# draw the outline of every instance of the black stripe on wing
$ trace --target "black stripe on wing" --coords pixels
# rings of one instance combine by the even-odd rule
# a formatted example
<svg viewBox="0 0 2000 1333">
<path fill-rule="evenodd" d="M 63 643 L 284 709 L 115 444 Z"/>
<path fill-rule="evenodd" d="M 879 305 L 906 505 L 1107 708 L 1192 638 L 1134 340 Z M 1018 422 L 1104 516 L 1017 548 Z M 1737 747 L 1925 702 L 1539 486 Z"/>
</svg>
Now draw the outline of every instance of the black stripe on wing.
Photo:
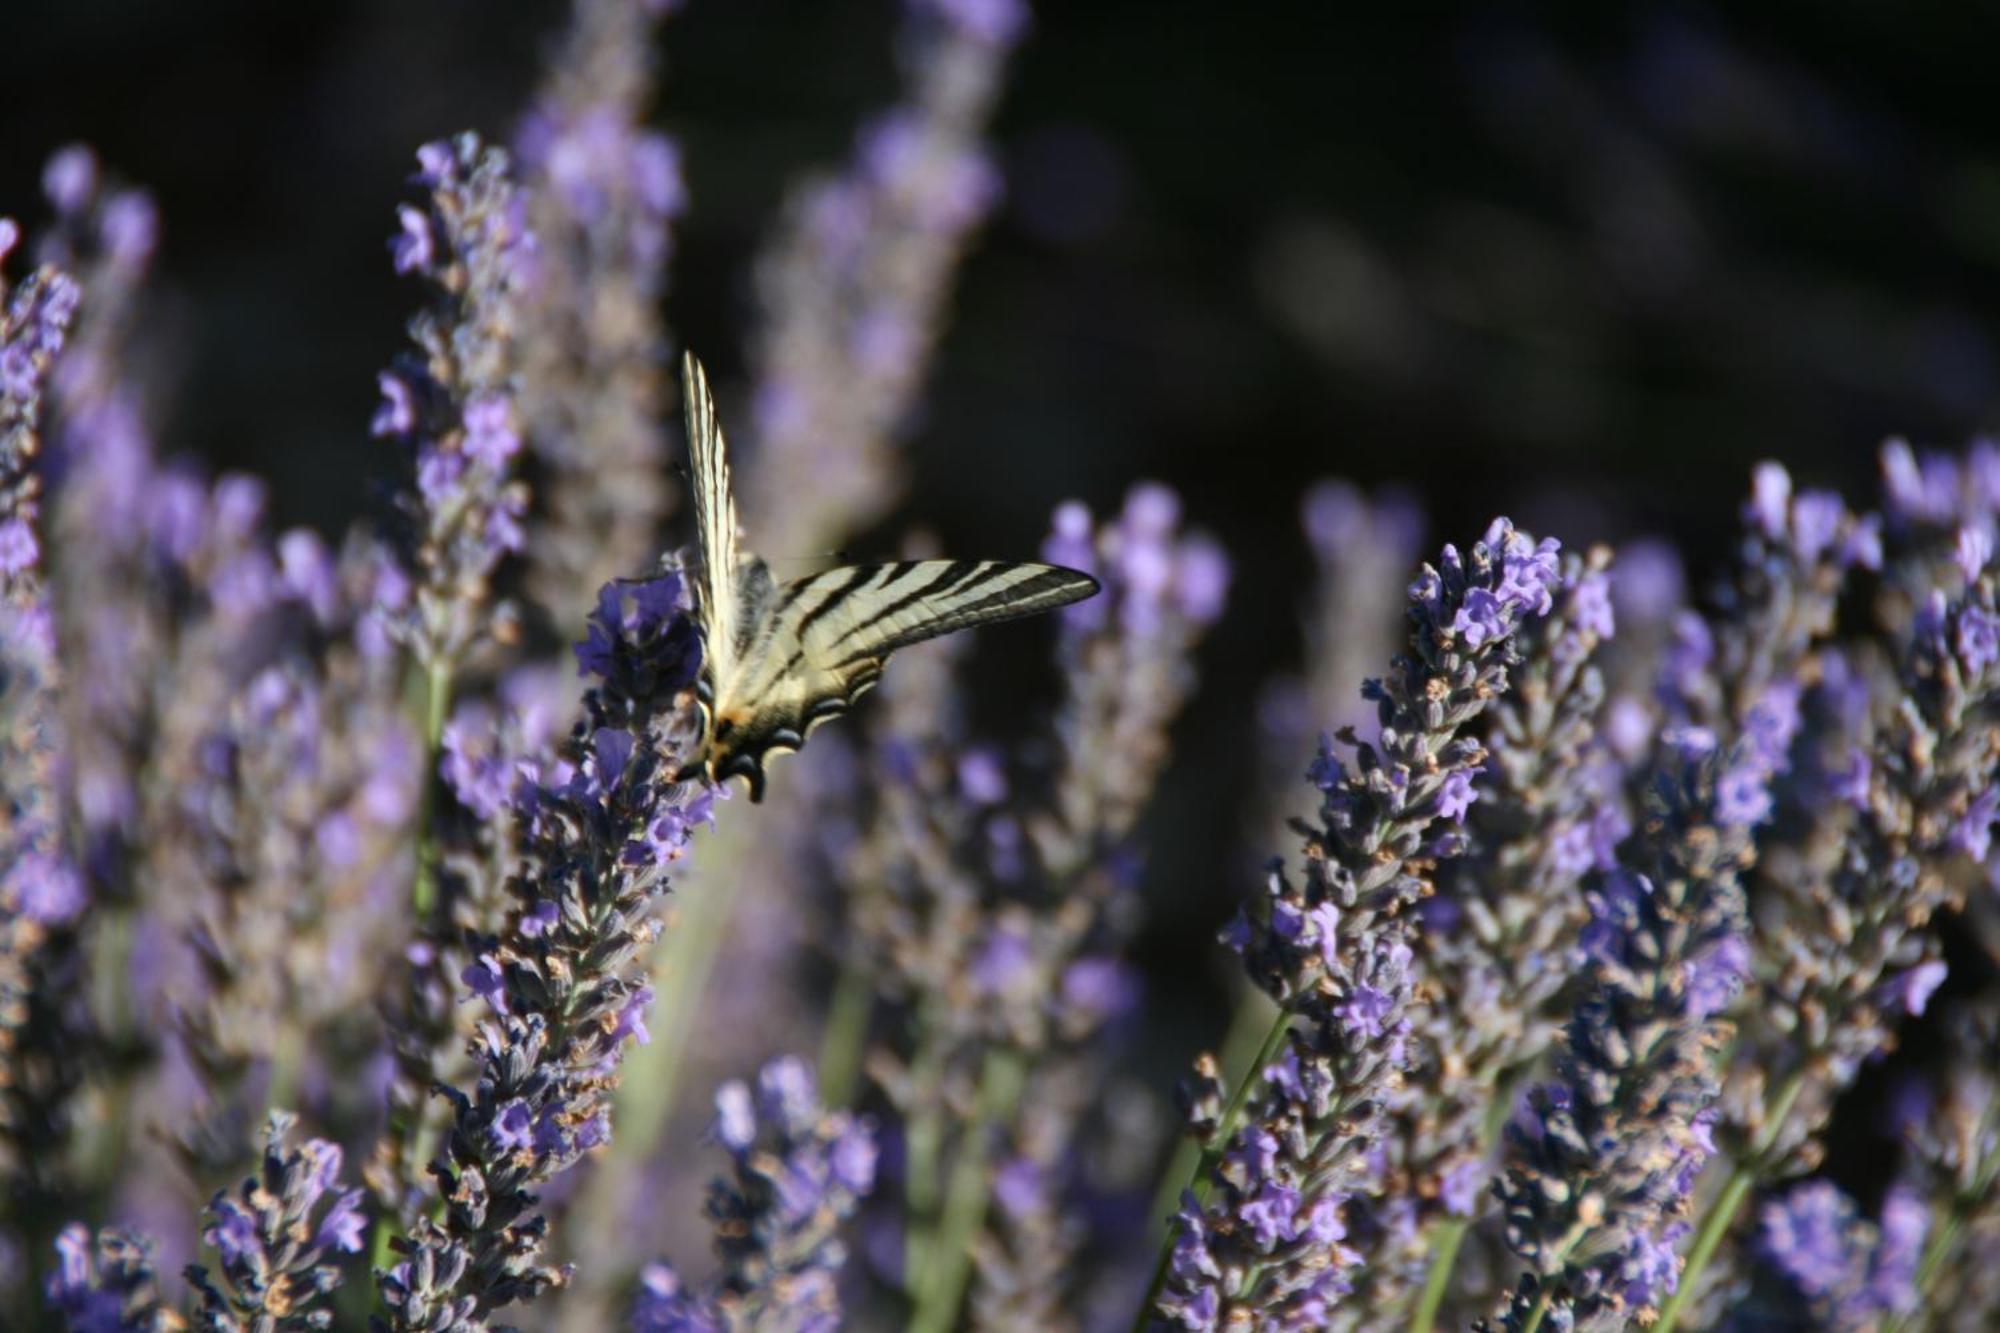
<svg viewBox="0 0 2000 1333">
<path fill-rule="evenodd" d="M 875 661 L 847 674 L 841 682 L 841 691 L 805 701 L 803 709 L 767 710 L 750 719 L 749 724 L 726 735 L 711 738 L 706 762 L 711 781 L 744 778 L 753 804 L 762 801 L 767 779 L 766 761 L 771 755 L 798 751 L 807 737 L 818 725 L 846 713 L 879 679 L 882 664 Z"/>
<path fill-rule="evenodd" d="M 896 615 L 915 606 L 934 606 L 932 612 L 875 640 L 861 636 L 887 621 L 891 613 L 885 609 L 842 635 L 840 642 L 861 638 L 851 653 L 827 665 L 838 670 L 865 659 L 883 657 L 898 649 L 965 628 L 1007 621 L 1051 610 L 1094 595 L 1101 587 L 1095 578 L 1079 571 L 1058 566 L 989 562 L 976 578 L 966 578 L 945 597 L 914 600 L 897 607 Z M 1035 572 L 1019 578 L 1027 569 Z"/>
</svg>

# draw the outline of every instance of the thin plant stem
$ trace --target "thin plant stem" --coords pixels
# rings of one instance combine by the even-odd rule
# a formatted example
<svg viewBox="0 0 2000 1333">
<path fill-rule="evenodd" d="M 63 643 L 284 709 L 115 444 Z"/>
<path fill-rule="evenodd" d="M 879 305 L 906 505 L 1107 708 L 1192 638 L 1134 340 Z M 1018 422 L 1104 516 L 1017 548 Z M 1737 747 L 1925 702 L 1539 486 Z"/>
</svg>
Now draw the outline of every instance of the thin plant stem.
<svg viewBox="0 0 2000 1333">
<path fill-rule="evenodd" d="M 914 1301 L 920 1293 L 920 1275 L 926 1271 L 939 1196 L 938 1173 L 945 1129 L 942 1086 L 947 1049 L 938 1013 L 938 1000 L 927 999 L 919 1015 L 919 1042 L 910 1067 L 910 1085 L 915 1099 L 906 1124 L 905 1206 L 906 1226 L 903 1285 Z"/>
<path fill-rule="evenodd" d="M 1432 1252 L 1424 1286 L 1411 1320 L 1411 1333 L 1433 1333 L 1438 1312 L 1449 1289 L 1456 1259 L 1471 1224 L 1471 1219 L 1453 1217 L 1437 1225 L 1432 1244 Z M 1513 1101 L 1513 1091 L 1526 1065 L 1518 1065 L 1491 1078 L 1494 1093 L 1481 1127 L 1480 1149 L 1482 1157 L 1488 1152 L 1505 1122 Z"/>
<path fill-rule="evenodd" d="M 1470 1225 L 1470 1219 L 1451 1216 L 1439 1223 L 1435 1230 L 1430 1261 L 1426 1274 L 1425 1283 L 1411 1319 L 1411 1333 L 1433 1333 L 1437 1315 L 1450 1284 L 1457 1255 Z"/>
<path fill-rule="evenodd" d="M 452 692 L 452 668 L 448 662 L 436 661 L 427 665 L 424 678 L 423 755 L 420 777 L 416 861 L 412 884 L 412 906 L 416 921 L 428 926 L 437 908 L 439 846 L 434 825 L 437 812 L 438 759 Z"/>
<path fill-rule="evenodd" d="M 634 1191 L 644 1179 L 644 1164 L 654 1157 L 669 1128 L 690 1043 L 699 1028 L 696 1014 L 731 926 L 736 895 L 719 867 L 741 865 L 740 825 L 724 825 L 710 836 L 700 863 L 675 883 L 672 919 L 654 949 L 648 968 L 657 992 L 649 1025 L 653 1040 L 628 1050 L 612 1107 L 616 1131 L 588 1176 L 571 1215 L 580 1253 L 612 1253 L 629 1214 Z M 595 1327 L 618 1275 L 610 1265 L 584 1268 L 566 1305 L 564 1328 Z"/>
<path fill-rule="evenodd" d="M 1884 1333 L 1909 1333 L 1929 1326 L 1927 1296 L 1933 1283 L 1951 1255 L 1968 1221 L 1971 1210 L 1989 1198 L 2000 1174 L 2000 1154 L 1996 1154 L 1969 1192 L 1955 1196 L 1951 1201 L 1942 1220 L 1934 1227 L 1921 1255 L 1914 1286 L 1918 1299 L 1917 1307 L 1909 1313 L 1895 1315 L 1885 1324 Z"/>
<path fill-rule="evenodd" d="M 1221 1047 L 1220 1066 L 1230 1087 L 1244 1087 L 1258 1068 L 1258 1045 L 1267 1039 L 1277 1010 L 1274 1002 L 1261 991 L 1245 984 Z M 1185 1136 L 1179 1138 L 1154 1194 L 1150 1212 L 1156 1245 L 1164 1240 L 1179 1204 L 1180 1194 L 1194 1174 L 1204 1143 Z"/>
<path fill-rule="evenodd" d="M 874 999 L 874 982 L 851 949 L 844 959 L 831 997 L 829 1014 L 822 1038 L 819 1065 L 819 1081 L 824 1103 L 830 1107 L 849 1106 L 856 1092 Z"/>
<path fill-rule="evenodd" d="M 1264 1070 L 1275 1057 L 1290 1028 L 1290 1011 L 1280 1008 L 1245 1076 L 1239 1081 L 1214 1130 L 1205 1144 L 1186 1187 L 1195 1197 L 1197 1204 L 1205 1203 L 1209 1193 L 1212 1170 L 1220 1160 L 1238 1127 L 1251 1095 L 1262 1083 Z M 1171 1228 L 1161 1245 L 1151 1277 L 1137 1309 L 1132 1326 L 1134 1333 L 1143 1333 L 1150 1319 L 1150 1313 L 1170 1266 L 1175 1236 Z"/>
<path fill-rule="evenodd" d="M 916 1284 L 919 1295 L 909 1326 L 909 1333 L 942 1333 L 953 1325 L 970 1272 L 971 1243 L 985 1217 L 990 1198 L 989 1141 L 995 1128 L 1012 1115 L 1026 1083 L 1027 1067 L 1021 1052 L 1010 1049 L 989 1050 L 982 1066 L 975 1119 L 955 1159 L 929 1264 Z"/>
<path fill-rule="evenodd" d="M 1703 1217 L 1676 1288 L 1662 1305 L 1655 1333 L 1671 1333 L 1680 1312 L 1731 1225 L 1760 1172 L 1764 1156 L 1775 1142 L 1804 1087 L 1804 1075 L 1796 1072 L 1786 1080 L 1766 1114 L 1764 1127 L 1747 1158 L 1734 1166 L 1722 1189 Z"/>
<path fill-rule="evenodd" d="M 1694 1288 L 1696 1279 L 1714 1253 L 1755 1181 L 1756 1174 L 1748 1164 L 1739 1163 L 1733 1168 L 1722 1189 L 1704 1217 L 1677 1286 L 1663 1305 L 1656 1328 L 1662 1333 L 1670 1333 L 1687 1298 Z"/>
</svg>

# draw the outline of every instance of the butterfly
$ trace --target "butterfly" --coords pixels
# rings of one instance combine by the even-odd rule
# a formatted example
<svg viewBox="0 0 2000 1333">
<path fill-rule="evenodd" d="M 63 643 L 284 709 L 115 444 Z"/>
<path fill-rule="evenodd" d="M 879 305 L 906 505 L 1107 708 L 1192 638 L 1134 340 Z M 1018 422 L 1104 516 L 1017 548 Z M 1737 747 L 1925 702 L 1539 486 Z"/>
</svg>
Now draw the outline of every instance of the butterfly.
<svg viewBox="0 0 2000 1333">
<path fill-rule="evenodd" d="M 695 617 L 703 638 L 703 658 L 696 686 L 706 743 L 702 757 L 682 771 L 682 778 L 703 775 L 712 783 L 743 777 L 753 802 L 763 799 L 766 755 L 799 749 L 812 728 L 847 711 L 878 680 L 888 655 L 898 648 L 968 627 L 1044 612 L 1092 596 L 1101 585 L 1088 573 L 1049 564 L 987 560 L 922 560 L 842 567 L 779 584 L 764 560 L 741 551 L 723 437 L 703 368 L 690 353 L 681 366 L 700 567 L 694 586 Z"/>
</svg>

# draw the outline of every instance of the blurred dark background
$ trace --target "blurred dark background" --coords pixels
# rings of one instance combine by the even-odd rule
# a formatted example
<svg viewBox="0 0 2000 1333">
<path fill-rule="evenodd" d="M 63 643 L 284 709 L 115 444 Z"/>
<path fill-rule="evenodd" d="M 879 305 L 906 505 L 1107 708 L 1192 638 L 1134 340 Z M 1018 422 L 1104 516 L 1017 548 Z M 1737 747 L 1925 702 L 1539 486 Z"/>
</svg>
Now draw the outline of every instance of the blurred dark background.
<svg viewBox="0 0 2000 1333">
<path fill-rule="evenodd" d="M 1802 481 L 1866 494 L 1884 435 L 1955 448 L 1992 420 L 2000 376 L 1988 315 L 2000 297 L 2000 126 L 1989 90 L 2000 12 L 1975 6 L 1774 3 L 1756 7 L 1422 5 L 1355 18 L 1341 5 L 1120 2 L 1043 4 L 996 125 L 1011 197 L 969 263 L 912 452 L 916 486 L 874 544 L 919 520 L 966 554 L 1028 554 L 1054 500 L 1078 494 L 1105 510 L 1140 476 L 1169 480 L 1237 558 L 1237 601 L 1205 657 L 1206 691 L 1183 729 L 1183 760 L 1156 816 L 1154 967 L 1196 966 L 1239 884 L 1254 689 L 1299 654 L 1293 615 L 1309 567 L 1295 517 L 1301 484 L 1323 474 L 1412 484 L 1441 536 L 1468 541 L 1495 511 L 1573 542 L 1655 532 L 1681 543 L 1697 573 L 1721 560 L 1752 461 L 1779 456 Z M 270 4 L 13 0 L 0 98 L 0 212 L 37 217 L 41 162 L 62 143 L 89 141 L 115 172 L 156 192 L 164 219 L 159 349 L 170 362 L 167 444 L 269 478 L 278 520 L 336 529 L 369 507 L 389 463 L 365 426 L 416 291 L 392 275 L 385 245 L 417 144 L 465 126 L 506 137 L 565 8 L 554 0 Z M 667 26 L 661 123 L 683 139 L 693 211 L 680 233 L 670 325 L 739 389 L 751 257 L 797 172 L 841 160 L 859 118 L 895 97 L 891 0 L 694 0 Z"/>
</svg>

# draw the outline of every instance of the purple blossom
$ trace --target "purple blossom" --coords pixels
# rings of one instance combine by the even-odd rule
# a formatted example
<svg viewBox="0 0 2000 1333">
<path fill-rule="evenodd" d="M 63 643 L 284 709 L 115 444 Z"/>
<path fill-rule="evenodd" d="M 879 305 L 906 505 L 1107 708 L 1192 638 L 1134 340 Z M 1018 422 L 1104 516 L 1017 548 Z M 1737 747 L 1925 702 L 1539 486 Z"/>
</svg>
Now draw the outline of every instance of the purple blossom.
<svg viewBox="0 0 2000 1333">
<path fill-rule="evenodd" d="M 1752 478 L 1752 496 L 1746 507 L 1746 516 L 1767 539 L 1774 541 L 1782 539 L 1786 531 L 1792 488 L 1791 476 L 1781 464 L 1766 461 L 1755 466 Z"/>
<path fill-rule="evenodd" d="M 1890 981 L 1890 990 L 1894 1003 L 1905 1013 L 1912 1016 L 1922 1016 L 1930 998 L 1943 983 L 1947 975 L 1947 964 L 1941 960 L 1933 959 L 1918 964 Z"/>
<path fill-rule="evenodd" d="M 1786 1198 L 1766 1204 L 1760 1215 L 1760 1248 L 1765 1256 L 1805 1294 L 1814 1297 L 1831 1295 L 1849 1280 L 1855 1260 L 1855 1227 L 1858 1219 L 1852 1203 L 1834 1186 L 1825 1182 L 1812 1182 L 1796 1187 Z"/>
<path fill-rule="evenodd" d="M 1965 608 L 1958 620 L 1955 645 L 1956 651 L 1969 673 L 1976 675 L 1983 672 L 2000 658 L 2000 617 L 1974 604 Z"/>
<path fill-rule="evenodd" d="M 533 1113 L 525 1101 L 517 1098 L 500 1107 L 493 1119 L 491 1133 L 496 1146 L 508 1151 L 523 1151 L 533 1146 L 535 1139 Z"/>
<path fill-rule="evenodd" d="M 429 221 L 421 211 L 409 205 L 400 205 L 397 211 L 399 230 L 391 245 L 395 271 L 401 275 L 427 270 L 435 261 L 435 245 Z"/>
<path fill-rule="evenodd" d="M 1967 584 L 1975 582 L 1993 557 L 1993 540 L 1990 528 L 1960 527 L 1954 551 L 1954 559 Z"/>
<path fill-rule="evenodd" d="M 1460 769 L 1450 773 L 1440 788 L 1437 799 L 1437 813 L 1440 818 L 1462 821 L 1466 813 L 1479 797 L 1474 785 L 1472 772 Z"/>
<path fill-rule="evenodd" d="M 1769 785 L 1768 771 L 1762 761 L 1737 762 L 1723 771 L 1717 782 L 1716 818 L 1724 824 L 1747 828 L 1756 826 L 1770 818 L 1773 806 Z"/>
<path fill-rule="evenodd" d="M 1725 935 L 1705 952 L 1690 958 L 1684 966 L 1688 1010 L 1697 1020 L 1722 1011 L 1740 990 L 1749 973 L 1750 947 L 1741 935 Z"/>
<path fill-rule="evenodd" d="M 1834 548 L 1847 515 L 1846 507 L 1837 494 L 1816 491 L 1802 493 L 1794 503 L 1791 523 L 1793 551 L 1802 563 L 1809 565 L 1818 561 L 1824 553 Z M 1858 548 L 1848 554 L 1849 562 L 1867 567 L 1869 563 L 1865 550 Z"/>
</svg>

